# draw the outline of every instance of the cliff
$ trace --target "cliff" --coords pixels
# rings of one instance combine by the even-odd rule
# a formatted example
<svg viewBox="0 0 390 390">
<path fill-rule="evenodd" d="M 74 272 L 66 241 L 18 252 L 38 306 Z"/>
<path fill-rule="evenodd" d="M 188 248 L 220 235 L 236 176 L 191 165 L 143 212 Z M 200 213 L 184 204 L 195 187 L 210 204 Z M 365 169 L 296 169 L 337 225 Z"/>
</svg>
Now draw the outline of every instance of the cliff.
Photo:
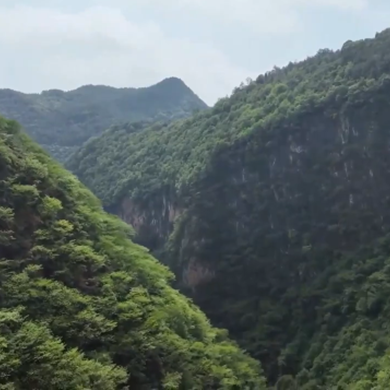
<svg viewBox="0 0 390 390">
<path fill-rule="evenodd" d="M 67 166 L 103 200 L 107 208 L 135 226 L 139 233 L 138 240 L 156 252 L 162 261 L 169 265 L 178 277 L 178 286 L 195 300 L 216 325 L 226 327 L 245 349 L 261 361 L 271 384 L 277 383 L 276 388 L 296 388 L 308 390 L 333 388 L 350 390 L 385 389 L 389 377 L 388 362 L 390 306 L 387 299 L 390 283 L 388 260 L 390 237 L 390 135 L 388 128 L 390 117 L 390 31 L 386 30 L 372 39 L 346 43 L 339 51 L 321 50 L 314 57 L 262 75 L 248 85 L 236 89 L 230 98 L 222 99 L 209 111 L 199 113 L 188 119 L 165 125 L 155 125 L 140 132 L 108 131 L 79 152 Z"/>
</svg>

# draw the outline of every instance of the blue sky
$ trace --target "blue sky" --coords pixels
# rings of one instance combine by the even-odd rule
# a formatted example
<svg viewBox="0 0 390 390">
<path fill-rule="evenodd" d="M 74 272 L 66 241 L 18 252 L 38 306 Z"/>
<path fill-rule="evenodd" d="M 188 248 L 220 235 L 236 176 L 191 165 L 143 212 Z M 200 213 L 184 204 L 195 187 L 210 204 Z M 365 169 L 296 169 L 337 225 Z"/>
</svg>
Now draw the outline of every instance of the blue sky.
<svg viewBox="0 0 390 390">
<path fill-rule="evenodd" d="M 249 77 L 254 77 L 277 66 L 315 54 L 321 48 L 339 48 L 348 38 L 353 40 L 374 36 L 376 32 L 390 27 L 390 1 L 384 0 L 109 0 L 0 0 L 0 46 L 2 53 L 0 64 L 0 88 L 11 88 L 27 92 L 38 92 L 49 88 L 72 89 L 84 84 L 106 84 L 119 87 L 130 86 L 137 87 L 150 85 L 166 77 L 173 76 L 179 77 L 210 105 L 219 98 L 230 94 L 233 88 Z"/>
</svg>

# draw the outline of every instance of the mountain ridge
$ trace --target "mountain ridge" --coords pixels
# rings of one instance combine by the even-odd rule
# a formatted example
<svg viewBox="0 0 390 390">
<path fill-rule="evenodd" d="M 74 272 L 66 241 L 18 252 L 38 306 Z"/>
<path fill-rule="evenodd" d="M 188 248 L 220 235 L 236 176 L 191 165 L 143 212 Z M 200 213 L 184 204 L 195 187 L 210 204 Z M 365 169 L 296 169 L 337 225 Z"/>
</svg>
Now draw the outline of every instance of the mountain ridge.
<svg viewBox="0 0 390 390">
<path fill-rule="evenodd" d="M 176 118 L 187 117 L 197 110 L 204 110 L 209 108 L 180 78 L 170 77 L 148 87 L 132 88 L 118 88 L 101 85 L 87 85 L 68 91 L 53 89 L 33 94 L 28 94 L 8 89 L 0 89 L 0 114 L 20 122 L 32 138 L 45 147 L 50 153 L 63 162 L 79 147 L 92 136 L 96 136 L 109 127 L 117 123 L 140 121 L 169 121 Z"/>
<path fill-rule="evenodd" d="M 27 96 L 39 96 L 47 94 L 55 93 L 59 93 L 63 94 L 79 92 L 80 90 L 97 89 L 102 89 L 120 91 L 134 91 L 145 90 L 151 88 L 158 88 L 162 86 L 175 86 L 187 91 L 191 91 L 194 95 L 198 96 L 187 85 L 183 80 L 179 78 L 174 76 L 170 76 L 165 78 L 160 81 L 151 84 L 146 86 L 134 87 L 118 87 L 112 86 L 108 84 L 85 84 L 75 88 L 69 89 L 62 89 L 52 88 L 43 90 L 40 92 L 25 92 L 8 88 L 4 88 L 0 89 L 0 91 L 10 91 Z M 207 107 L 209 106 L 205 103 Z"/>
</svg>

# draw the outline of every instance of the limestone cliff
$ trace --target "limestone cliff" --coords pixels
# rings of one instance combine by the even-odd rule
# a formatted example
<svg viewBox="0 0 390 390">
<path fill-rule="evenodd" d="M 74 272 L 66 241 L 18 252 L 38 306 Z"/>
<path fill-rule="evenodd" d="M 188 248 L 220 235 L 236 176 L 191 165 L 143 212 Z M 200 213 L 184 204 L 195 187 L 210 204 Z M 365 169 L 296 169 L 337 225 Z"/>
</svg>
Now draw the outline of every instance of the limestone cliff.
<svg viewBox="0 0 390 390">
<path fill-rule="evenodd" d="M 174 200 L 169 199 L 162 195 L 160 199 L 155 199 L 149 203 L 138 202 L 128 197 L 124 197 L 118 204 L 109 208 L 109 211 L 118 216 L 134 228 L 137 234 L 137 240 L 144 245 L 153 250 L 160 248 L 167 240 L 173 228 L 174 222 L 180 214 L 181 210 Z"/>
</svg>

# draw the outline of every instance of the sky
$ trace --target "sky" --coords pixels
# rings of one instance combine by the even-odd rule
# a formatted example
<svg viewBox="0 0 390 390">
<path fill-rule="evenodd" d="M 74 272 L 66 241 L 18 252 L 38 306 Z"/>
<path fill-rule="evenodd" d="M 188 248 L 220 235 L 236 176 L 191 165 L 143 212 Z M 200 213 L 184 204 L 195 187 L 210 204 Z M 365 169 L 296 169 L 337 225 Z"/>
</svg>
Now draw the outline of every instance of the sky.
<svg viewBox="0 0 390 390">
<path fill-rule="evenodd" d="M 49 89 L 71 90 L 86 84 L 101 84 L 119 87 L 140 87 L 152 85 L 167 77 L 179 77 L 201 98 L 211 106 L 219 98 L 228 96 L 234 88 L 249 77 L 254 78 L 276 66 L 282 66 L 315 54 L 321 48 L 339 49 L 345 41 L 367 38 L 390 26 L 390 0 L 384 0 L 19 0 L 0 0 L 0 88 L 10 88 L 25 92 L 38 92 Z"/>
</svg>

